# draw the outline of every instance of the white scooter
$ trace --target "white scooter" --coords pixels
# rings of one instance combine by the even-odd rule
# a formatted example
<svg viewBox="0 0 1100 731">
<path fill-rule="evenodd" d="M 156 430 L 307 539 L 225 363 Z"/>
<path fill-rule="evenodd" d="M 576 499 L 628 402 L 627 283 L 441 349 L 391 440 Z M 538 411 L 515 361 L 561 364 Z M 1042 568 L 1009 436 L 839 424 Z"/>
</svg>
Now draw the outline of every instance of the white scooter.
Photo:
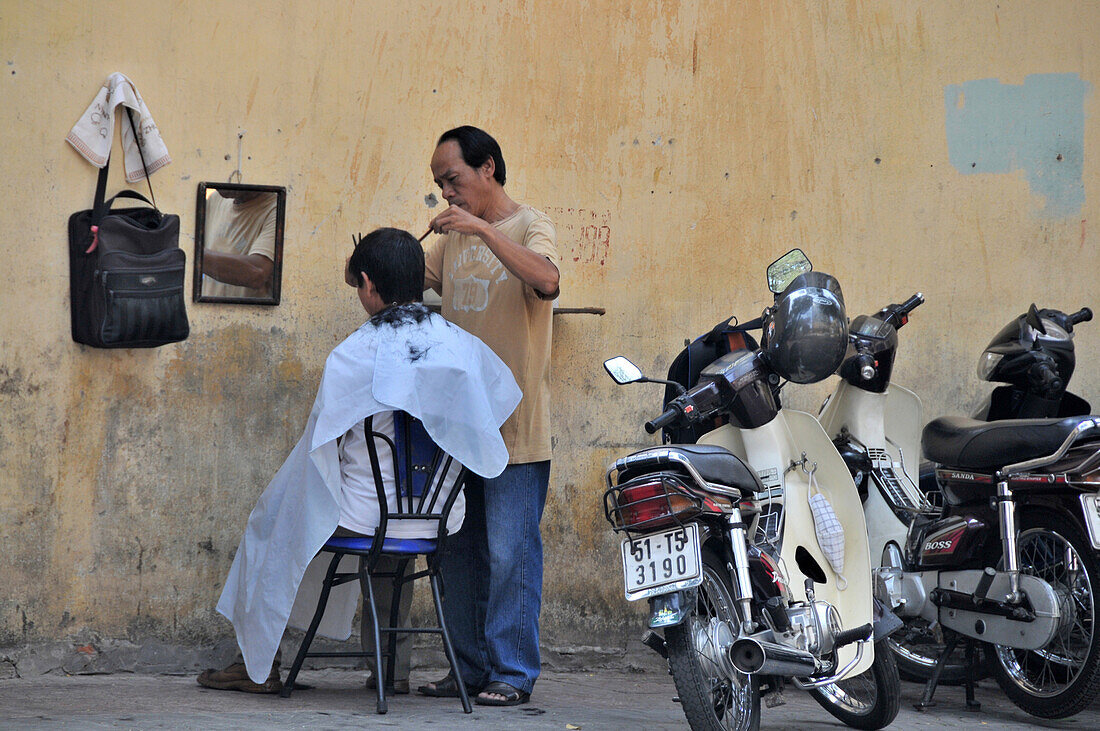
<svg viewBox="0 0 1100 731">
<path fill-rule="evenodd" d="M 664 627 L 666 641 L 649 643 L 668 657 L 681 702 L 693 728 L 753 728 L 758 722 L 756 689 L 763 685 L 777 693 L 783 676 L 810 692 L 829 713 L 855 728 L 878 729 L 892 722 L 899 709 L 899 679 L 891 654 L 875 644 L 872 569 L 862 504 L 851 475 L 828 435 L 812 415 L 780 407 L 778 396 L 780 379 L 806 384 L 829 376 L 843 359 L 848 337 L 842 296 L 834 278 L 816 272 L 797 249 L 769 266 L 769 286 L 779 296 L 763 317 L 765 349 L 732 351 L 704 369 L 697 385 L 668 403 L 665 413 L 645 425 L 648 432 L 728 415 L 729 423 L 705 434 L 696 445 L 665 445 L 620 458 L 609 470 L 604 510 L 615 530 L 627 532 L 623 552 L 627 599 L 650 599 L 652 628 Z M 619 383 L 650 381 L 625 359 L 616 357 L 604 365 Z"/>
</svg>

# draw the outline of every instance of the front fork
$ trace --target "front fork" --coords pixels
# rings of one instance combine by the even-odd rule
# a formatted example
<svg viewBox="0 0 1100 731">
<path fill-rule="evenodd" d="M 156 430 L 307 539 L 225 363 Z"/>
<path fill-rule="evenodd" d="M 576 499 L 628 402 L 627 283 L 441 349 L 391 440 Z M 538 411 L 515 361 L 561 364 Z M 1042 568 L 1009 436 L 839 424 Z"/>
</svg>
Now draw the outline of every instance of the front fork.
<svg viewBox="0 0 1100 731">
<path fill-rule="evenodd" d="M 743 520 L 739 507 L 734 507 L 727 518 L 728 533 L 734 562 L 734 588 L 736 595 L 735 599 L 741 610 L 741 627 L 740 634 L 745 635 L 752 634 L 754 628 L 752 618 L 752 587 L 749 572 L 749 563 L 747 551 L 747 527 Z"/>
<path fill-rule="evenodd" d="M 752 618 L 752 590 L 747 549 L 747 527 L 742 518 L 740 508 L 734 508 L 727 517 L 728 532 L 733 561 L 734 599 L 740 609 L 741 623 L 739 634 L 745 635 L 753 633 L 754 629 Z M 688 609 L 687 590 L 682 590 L 652 597 L 650 601 L 650 613 L 649 628 L 654 629 L 677 625 L 686 618 Z"/>
<path fill-rule="evenodd" d="M 997 482 L 997 498 L 1001 536 L 1003 565 L 1009 577 L 1010 587 L 1010 592 L 1007 598 L 1009 603 L 1018 603 L 1023 598 L 1020 589 L 1019 556 L 1017 538 L 1015 506 L 1014 500 L 1006 479 Z"/>
</svg>

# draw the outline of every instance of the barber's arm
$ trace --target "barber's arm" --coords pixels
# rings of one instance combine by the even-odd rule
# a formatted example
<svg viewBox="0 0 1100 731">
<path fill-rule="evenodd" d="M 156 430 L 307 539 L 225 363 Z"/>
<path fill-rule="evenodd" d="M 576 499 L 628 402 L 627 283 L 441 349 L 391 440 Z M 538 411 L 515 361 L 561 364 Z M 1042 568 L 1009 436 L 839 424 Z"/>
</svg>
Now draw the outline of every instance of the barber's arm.
<svg viewBox="0 0 1100 731">
<path fill-rule="evenodd" d="M 546 257 L 510 239 L 489 223 L 457 206 L 452 206 L 433 219 L 430 225 L 432 230 L 438 233 L 456 231 L 462 234 L 479 236 L 507 269 L 514 275 L 544 296 L 553 296 L 558 292 L 559 274 L 557 267 Z"/>
<path fill-rule="evenodd" d="M 207 248 L 202 255 L 202 273 L 224 283 L 262 290 L 271 280 L 274 265 L 272 261 L 263 255 L 257 254 L 242 255 L 219 252 Z"/>
</svg>

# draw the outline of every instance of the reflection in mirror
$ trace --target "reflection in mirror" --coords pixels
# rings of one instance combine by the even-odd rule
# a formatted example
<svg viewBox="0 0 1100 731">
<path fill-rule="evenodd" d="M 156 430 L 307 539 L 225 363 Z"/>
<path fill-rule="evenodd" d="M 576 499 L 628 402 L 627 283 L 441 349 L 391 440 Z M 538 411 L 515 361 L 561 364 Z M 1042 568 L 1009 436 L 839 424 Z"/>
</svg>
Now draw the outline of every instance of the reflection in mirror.
<svg viewBox="0 0 1100 731">
<path fill-rule="evenodd" d="M 642 371 L 626 357 L 618 356 L 605 361 L 604 366 L 607 371 L 618 384 L 626 384 L 636 382 L 643 378 Z"/>
<path fill-rule="evenodd" d="M 812 264 L 802 251 L 797 248 L 791 250 L 768 266 L 767 274 L 769 289 L 774 293 L 783 292 L 797 276 L 813 270 Z"/>
<path fill-rule="evenodd" d="M 285 187 L 204 182 L 199 184 L 196 215 L 194 301 L 278 305 L 280 294 L 286 191 Z"/>
</svg>

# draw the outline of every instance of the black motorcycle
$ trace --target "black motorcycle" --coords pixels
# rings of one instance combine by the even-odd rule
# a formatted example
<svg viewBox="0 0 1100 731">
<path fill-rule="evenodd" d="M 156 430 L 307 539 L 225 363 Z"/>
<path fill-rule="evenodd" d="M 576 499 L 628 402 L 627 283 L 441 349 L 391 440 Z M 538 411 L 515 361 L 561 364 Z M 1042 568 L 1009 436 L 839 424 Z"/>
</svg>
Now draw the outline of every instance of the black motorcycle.
<svg viewBox="0 0 1100 731">
<path fill-rule="evenodd" d="M 1072 314 L 1049 308 L 1039 309 L 1032 303 L 1027 312 L 1011 320 L 986 346 L 978 360 L 977 375 L 981 380 L 999 384 L 973 415 L 979 421 L 1080 416 L 1090 415 L 1090 403 L 1067 389 L 1076 365 L 1073 338 L 1074 326 L 1092 319 L 1093 313 L 1087 306 Z M 925 461 L 920 466 L 920 489 L 936 501 L 940 496 L 935 477 L 935 463 Z"/>
<path fill-rule="evenodd" d="M 929 423 L 922 432 L 924 456 L 942 465 L 936 471 L 945 502 L 941 514 L 921 514 L 912 522 L 902 557 L 879 570 L 876 593 L 904 619 L 917 618 L 941 626 L 946 644 L 932 672 L 921 707 L 930 703 L 940 674 L 960 641 L 966 644 L 973 663 L 979 646 L 986 654 L 989 668 L 1008 697 L 1027 713 L 1046 718 L 1065 718 L 1082 710 L 1100 693 L 1100 628 L 1096 624 L 1100 583 L 1100 417 L 1077 417 L 984 422 L 961 417 L 942 417 Z M 968 702 L 973 702 L 973 684 L 968 682 Z"/>
</svg>

